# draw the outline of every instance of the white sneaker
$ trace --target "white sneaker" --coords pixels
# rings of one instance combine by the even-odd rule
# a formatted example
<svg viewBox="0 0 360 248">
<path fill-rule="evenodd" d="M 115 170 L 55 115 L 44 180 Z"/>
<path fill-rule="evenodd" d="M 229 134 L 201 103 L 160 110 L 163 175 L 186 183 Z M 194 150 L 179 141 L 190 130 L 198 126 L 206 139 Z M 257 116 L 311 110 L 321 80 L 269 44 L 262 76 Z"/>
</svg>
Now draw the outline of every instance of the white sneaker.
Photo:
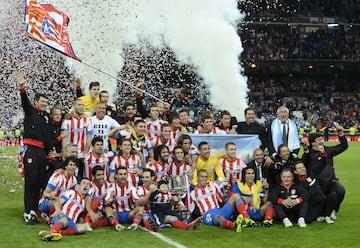
<svg viewBox="0 0 360 248">
<path fill-rule="evenodd" d="M 297 223 L 299 227 L 304 228 L 306 227 L 306 225 L 305 221 L 303 217 L 301 217 L 298 219 L 298 223 Z"/>
<path fill-rule="evenodd" d="M 320 216 L 318 217 L 317 218 L 317 222 L 321 222 L 325 221 L 325 217 L 324 216 Z"/>
<path fill-rule="evenodd" d="M 284 218 L 283 221 L 284 226 L 287 228 L 294 226 L 293 225 L 289 219 L 288 218 Z"/>
<path fill-rule="evenodd" d="M 325 222 L 328 224 L 334 224 L 334 222 L 332 218 L 328 216 L 325 217 Z"/>
<path fill-rule="evenodd" d="M 337 216 L 336 218 L 336 211 L 334 210 L 332 210 L 330 217 L 332 220 L 336 220 Z"/>
</svg>

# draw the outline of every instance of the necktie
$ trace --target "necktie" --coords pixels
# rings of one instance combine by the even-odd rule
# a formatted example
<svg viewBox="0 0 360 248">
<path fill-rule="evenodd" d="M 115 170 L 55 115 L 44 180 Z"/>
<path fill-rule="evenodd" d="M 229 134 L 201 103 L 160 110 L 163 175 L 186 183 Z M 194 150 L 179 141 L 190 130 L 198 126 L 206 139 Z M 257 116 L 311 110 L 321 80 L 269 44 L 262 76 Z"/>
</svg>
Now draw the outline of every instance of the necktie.
<svg viewBox="0 0 360 248">
<path fill-rule="evenodd" d="M 261 175 L 262 177 L 261 173 L 262 175 L 261 170 L 261 168 L 262 164 L 261 163 L 257 165 L 257 173 L 256 180 L 261 180 Z"/>
<path fill-rule="evenodd" d="M 286 141 L 288 141 L 287 136 L 287 124 L 286 122 L 282 122 L 283 128 L 282 136 L 282 140 L 284 145 L 287 145 L 288 142 Z"/>
</svg>

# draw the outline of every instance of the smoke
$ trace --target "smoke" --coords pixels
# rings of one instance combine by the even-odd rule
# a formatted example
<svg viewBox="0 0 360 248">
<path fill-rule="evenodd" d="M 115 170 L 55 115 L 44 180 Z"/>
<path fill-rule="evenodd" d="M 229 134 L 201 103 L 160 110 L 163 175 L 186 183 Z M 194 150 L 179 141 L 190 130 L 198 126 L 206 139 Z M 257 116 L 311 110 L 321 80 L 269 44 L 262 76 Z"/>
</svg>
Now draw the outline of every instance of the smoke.
<svg viewBox="0 0 360 248">
<path fill-rule="evenodd" d="M 49 2 L 57 8 L 68 14 L 71 20 L 69 25 L 70 39 L 76 54 L 85 62 L 94 66 L 114 76 L 120 71 L 124 64 L 122 49 L 128 44 L 137 44 L 145 39 L 158 48 L 165 44 L 173 50 L 180 62 L 197 66 L 199 74 L 203 79 L 210 92 L 210 102 L 218 109 L 225 109 L 241 119 L 243 110 L 247 105 L 247 81 L 239 62 L 239 58 L 242 51 L 241 41 L 236 31 L 237 25 L 243 17 L 237 8 L 237 0 L 231 0 L 141 0 L 115 1 L 109 0 L 53 0 Z M 105 89 L 112 93 L 116 93 L 116 79 L 111 78 L 80 63 L 69 59 L 67 64 L 80 76 L 85 84 L 91 81 L 99 81 Z"/>
</svg>

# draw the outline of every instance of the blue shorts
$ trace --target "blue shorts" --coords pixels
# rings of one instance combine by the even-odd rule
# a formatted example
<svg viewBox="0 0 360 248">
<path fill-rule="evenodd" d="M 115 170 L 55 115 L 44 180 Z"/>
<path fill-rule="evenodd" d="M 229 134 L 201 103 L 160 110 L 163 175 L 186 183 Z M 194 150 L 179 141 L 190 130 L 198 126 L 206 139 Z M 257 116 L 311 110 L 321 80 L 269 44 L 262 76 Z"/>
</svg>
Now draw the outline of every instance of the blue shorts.
<svg viewBox="0 0 360 248">
<path fill-rule="evenodd" d="M 49 214 L 50 210 L 50 200 L 48 199 L 43 199 L 39 205 L 39 210 L 40 208 L 41 212 L 48 214 Z"/>
<path fill-rule="evenodd" d="M 153 220 L 155 220 L 155 217 L 152 212 L 144 212 L 144 214 L 143 215 L 148 217 Z"/>
<path fill-rule="evenodd" d="M 53 225 L 58 222 L 60 222 L 58 221 L 62 218 L 66 218 L 68 222 L 67 226 L 62 228 L 66 229 L 64 228 L 70 228 L 76 226 L 76 222 L 75 224 L 74 221 L 68 216 L 64 214 L 60 214 L 52 218 L 52 220 L 51 224 Z"/>
<path fill-rule="evenodd" d="M 250 218 L 254 220 L 260 220 L 264 217 L 261 214 L 261 213 L 260 209 L 256 210 L 247 210 L 247 212 Z"/>
<path fill-rule="evenodd" d="M 206 212 L 204 214 L 202 219 L 204 224 L 208 225 L 217 226 L 220 224 L 215 222 L 218 216 L 222 216 L 225 219 L 231 220 L 234 216 L 234 213 L 235 209 L 228 203 L 227 203 L 221 208 L 216 208 L 209 210 Z"/>
<path fill-rule="evenodd" d="M 121 224 L 125 224 L 130 223 L 129 216 L 130 211 L 126 211 L 128 212 L 117 212 L 118 220 Z"/>
</svg>

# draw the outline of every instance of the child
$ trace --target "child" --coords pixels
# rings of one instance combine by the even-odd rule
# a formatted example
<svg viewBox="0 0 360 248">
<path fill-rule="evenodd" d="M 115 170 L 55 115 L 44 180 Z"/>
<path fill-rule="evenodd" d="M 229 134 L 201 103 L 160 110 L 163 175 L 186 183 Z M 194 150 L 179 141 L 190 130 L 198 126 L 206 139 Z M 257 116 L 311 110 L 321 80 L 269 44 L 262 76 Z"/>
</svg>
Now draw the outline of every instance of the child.
<svg viewBox="0 0 360 248">
<path fill-rule="evenodd" d="M 201 222 L 201 218 L 196 219 L 188 224 L 186 222 L 180 221 L 180 218 L 175 211 L 172 210 L 172 205 L 177 204 L 181 199 L 177 196 L 172 196 L 169 192 L 169 188 L 167 182 L 164 180 L 159 180 L 157 187 L 159 189 L 152 193 L 150 197 L 151 205 L 151 211 L 160 222 L 166 224 L 171 224 L 171 226 L 185 230 L 197 228 Z"/>
</svg>

